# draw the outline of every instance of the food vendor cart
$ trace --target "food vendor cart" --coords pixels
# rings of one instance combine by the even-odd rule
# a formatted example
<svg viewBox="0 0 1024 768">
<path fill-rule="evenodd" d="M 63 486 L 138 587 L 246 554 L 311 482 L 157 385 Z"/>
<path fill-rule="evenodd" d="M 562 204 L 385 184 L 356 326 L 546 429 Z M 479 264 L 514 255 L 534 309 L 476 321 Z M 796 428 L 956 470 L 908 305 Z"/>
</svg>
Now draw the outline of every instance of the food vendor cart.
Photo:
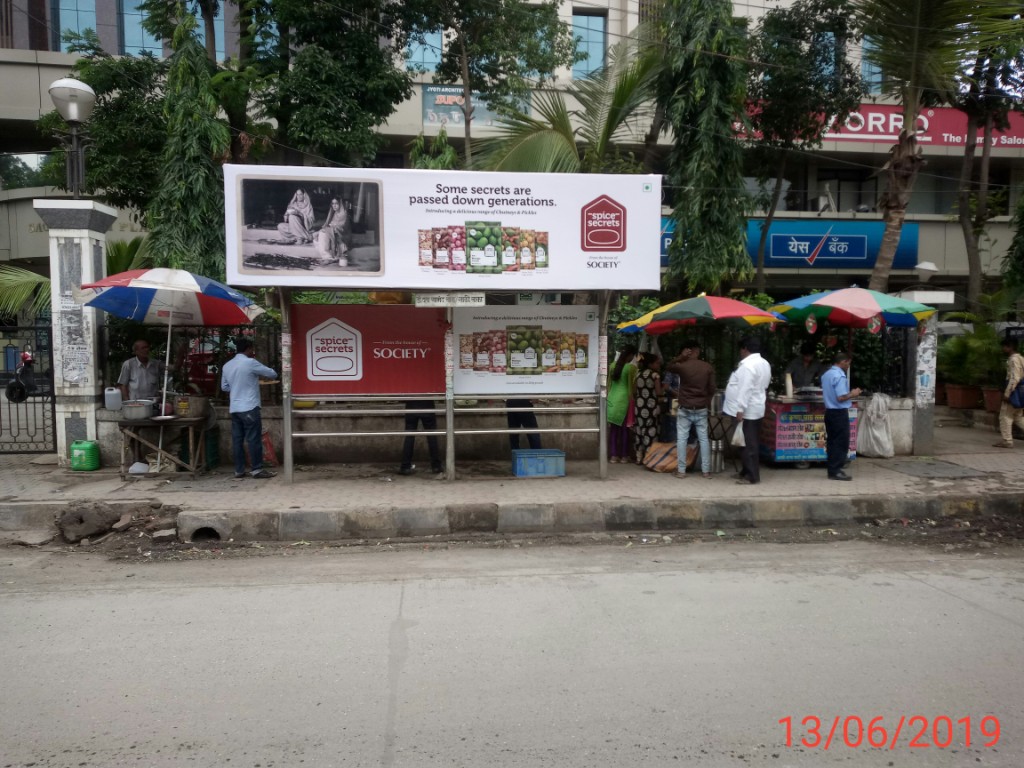
<svg viewBox="0 0 1024 768">
<path fill-rule="evenodd" d="M 780 396 L 768 398 L 760 434 L 760 458 L 775 462 L 823 462 L 827 460 L 826 451 L 825 407 L 819 388 L 815 388 L 818 393 L 796 394 L 792 397 Z M 852 460 L 856 457 L 857 430 L 859 415 L 859 402 L 855 399 L 850 409 L 850 438 L 848 458 Z"/>
</svg>

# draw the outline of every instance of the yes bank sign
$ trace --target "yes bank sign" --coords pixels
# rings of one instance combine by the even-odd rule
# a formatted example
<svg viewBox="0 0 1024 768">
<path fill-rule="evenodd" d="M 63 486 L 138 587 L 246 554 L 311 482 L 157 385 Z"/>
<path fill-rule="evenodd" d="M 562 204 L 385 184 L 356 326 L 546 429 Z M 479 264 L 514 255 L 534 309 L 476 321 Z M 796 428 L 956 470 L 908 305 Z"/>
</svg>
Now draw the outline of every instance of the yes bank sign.
<svg viewBox="0 0 1024 768">
<path fill-rule="evenodd" d="M 427 309 L 401 305 L 387 306 L 365 305 L 294 305 L 291 316 L 293 347 L 293 393 L 297 395 L 436 394 L 444 391 L 444 337 L 446 326 L 444 309 Z"/>
<path fill-rule="evenodd" d="M 766 247 L 765 266 L 771 268 L 814 269 L 872 269 L 875 263 L 884 231 L 884 223 L 880 221 L 856 221 L 828 219 L 800 220 L 783 219 L 772 222 Z M 918 258 L 918 223 L 904 223 L 893 269 L 914 269 Z M 752 263 L 756 265 L 758 248 L 764 219 L 750 219 L 747 224 L 746 247 Z M 662 217 L 660 237 L 662 267 L 667 267 L 669 247 L 675 235 L 675 221 L 669 217 Z"/>
</svg>

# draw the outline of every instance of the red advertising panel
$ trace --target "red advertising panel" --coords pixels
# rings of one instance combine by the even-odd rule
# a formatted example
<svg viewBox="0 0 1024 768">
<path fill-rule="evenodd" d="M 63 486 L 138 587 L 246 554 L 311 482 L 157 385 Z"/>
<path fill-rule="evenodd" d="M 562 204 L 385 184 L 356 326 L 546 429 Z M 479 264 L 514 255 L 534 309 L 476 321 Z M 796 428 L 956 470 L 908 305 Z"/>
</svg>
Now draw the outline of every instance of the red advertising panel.
<svg viewBox="0 0 1024 768">
<path fill-rule="evenodd" d="M 293 305 L 291 312 L 293 351 L 293 394 L 300 395 L 436 394 L 445 392 L 444 338 L 446 327 L 445 310 L 419 308 L 406 305 L 383 306 L 371 305 Z"/>
</svg>

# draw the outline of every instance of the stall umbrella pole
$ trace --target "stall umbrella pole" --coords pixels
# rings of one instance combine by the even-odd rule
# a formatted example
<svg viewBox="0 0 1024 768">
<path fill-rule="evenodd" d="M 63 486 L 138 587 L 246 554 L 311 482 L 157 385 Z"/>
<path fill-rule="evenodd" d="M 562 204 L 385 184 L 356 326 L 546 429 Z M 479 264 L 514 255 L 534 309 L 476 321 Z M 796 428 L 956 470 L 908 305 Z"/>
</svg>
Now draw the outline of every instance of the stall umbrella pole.
<svg viewBox="0 0 1024 768">
<path fill-rule="evenodd" d="M 157 463 L 156 471 L 158 475 L 161 470 L 162 458 L 162 443 L 164 435 L 164 429 L 163 418 L 166 414 L 166 402 L 168 379 L 170 352 L 172 336 L 173 316 L 173 307 L 169 310 L 168 325 L 168 330 L 165 354 L 165 362 L 162 399 L 160 411 L 161 422 L 158 442 Z"/>
</svg>

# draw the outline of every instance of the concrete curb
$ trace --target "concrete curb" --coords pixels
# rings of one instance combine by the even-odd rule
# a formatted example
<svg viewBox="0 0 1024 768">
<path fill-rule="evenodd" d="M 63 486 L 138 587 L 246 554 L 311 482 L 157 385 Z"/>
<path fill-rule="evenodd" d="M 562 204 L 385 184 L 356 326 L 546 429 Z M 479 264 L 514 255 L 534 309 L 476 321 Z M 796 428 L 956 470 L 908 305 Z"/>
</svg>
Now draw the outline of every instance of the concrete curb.
<svg viewBox="0 0 1024 768">
<path fill-rule="evenodd" d="M 470 533 L 523 533 L 598 532 L 839 525 L 864 522 L 881 518 L 938 519 L 949 516 L 1014 515 L 1024 514 L 1024 497 L 1017 493 L 896 499 L 892 497 L 755 499 L 744 501 L 650 501 L 537 504 L 456 504 L 426 508 L 381 508 L 352 513 L 332 510 L 302 511 L 184 511 L 178 515 L 178 537 L 190 542 L 197 532 L 237 541 L 372 539 Z"/>
</svg>

